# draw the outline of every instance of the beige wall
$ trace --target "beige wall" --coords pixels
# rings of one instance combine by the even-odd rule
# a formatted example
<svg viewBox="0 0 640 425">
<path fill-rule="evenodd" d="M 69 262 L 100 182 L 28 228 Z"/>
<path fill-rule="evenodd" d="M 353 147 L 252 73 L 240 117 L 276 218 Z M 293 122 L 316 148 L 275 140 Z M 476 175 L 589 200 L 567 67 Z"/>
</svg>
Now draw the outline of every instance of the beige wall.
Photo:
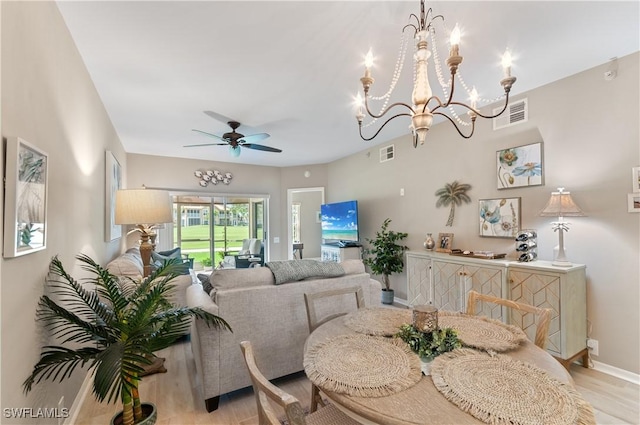
<svg viewBox="0 0 640 425">
<path fill-rule="evenodd" d="M 22 391 L 22 383 L 38 360 L 41 345 L 52 342 L 35 321 L 36 302 L 43 291 L 43 283 L 51 257 L 58 255 L 68 270 L 76 276 L 82 276 L 73 257 L 79 253 L 89 254 L 100 262 L 105 262 L 120 252 L 120 239 L 110 243 L 104 242 L 105 150 L 111 150 L 125 168 L 125 153 L 54 2 L 1 2 L 2 17 L 1 80 L 2 138 L 19 136 L 49 154 L 48 231 L 46 250 L 10 259 L 0 259 L 1 328 L 1 407 L 57 407 L 60 397 L 65 396 L 66 407 L 70 407 L 84 376 L 80 372 L 62 385 L 40 384 L 26 398 Z"/>
<path fill-rule="evenodd" d="M 640 372 L 640 308 L 640 214 L 627 212 L 627 194 L 632 191 L 631 168 L 640 165 L 639 53 L 620 59 L 618 77 L 611 82 L 603 79 L 604 65 L 515 97 L 527 97 L 529 102 L 529 122 L 493 132 L 490 122 L 482 120 L 472 139 L 464 140 L 446 123 L 431 128 L 425 145 L 414 149 L 408 136 L 394 140 L 397 159 L 379 164 L 378 149 L 385 143 L 329 164 L 327 202 L 344 199 L 358 199 L 362 229 L 361 238 L 371 238 L 387 216 L 392 219 L 391 229 L 410 233 L 406 244 L 413 250 L 421 250 L 426 233 L 454 232 L 454 248 L 505 252 L 514 257 L 514 243 L 510 239 L 479 238 L 477 218 L 478 198 L 521 197 L 523 227 L 538 229 L 539 258 L 551 260 L 558 237 L 549 224 L 553 219 L 538 216 L 553 190 L 561 186 L 570 191 L 574 200 L 586 212 L 587 217 L 574 218 L 565 239 L 569 260 L 587 265 L 588 311 L 592 338 L 599 340 L 600 355 L 595 360 L 636 373 Z M 497 190 L 495 180 L 496 150 L 542 141 L 544 148 L 545 185 L 537 187 Z M 449 209 L 435 207 L 434 191 L 455 180 L 470 184 L 472 203 L 457 208 L 453 227 L 445 227 Z M 393 277 L 392 284 L 400 297 L 406 298 L 406 277 L 405 273 Z M 402 187 L 406 195 L 399 195 Z"/>
</svg>

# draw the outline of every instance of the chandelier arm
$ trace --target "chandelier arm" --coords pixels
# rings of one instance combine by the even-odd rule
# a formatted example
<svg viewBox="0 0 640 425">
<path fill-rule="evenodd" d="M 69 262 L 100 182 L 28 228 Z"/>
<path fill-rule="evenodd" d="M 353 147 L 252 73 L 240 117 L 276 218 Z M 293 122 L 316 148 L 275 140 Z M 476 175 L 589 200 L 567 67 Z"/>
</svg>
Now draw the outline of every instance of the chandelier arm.
<svg viewBox="0 0 640 425">
<path fill-rule="evenodd" d="M 479 116 L 486 119 L 492 119 L 497 117 L 501 115 L 506 109 L 508 105 L 509 101 L 509 92 L 506 92 L 505 102 L 502 109 L 497 113 L 492 115 L 484 115 L 482 114 L 478 111 L 463 104 L 461 104 L 461 105 L 466 107 L 472 111 Z"/>
<path fill-rule="evenodd" d="M 371 112 L 368 105 L 367 96 L 365 96 L 365 108 L 369 116 L 377 119 L 381 118 L 395 106 L 403 106 L 409 109 L 413 113 L 411 114 L 400 114 L 395 116 L 390 119 L 392 119 L 398 116 L 404 116 L 402 115 L 412 116 L 412 114 L 415 113 L 414 109 L 409 105 L 405 103 L 401 102 L 397 102 L 390 105 L 378 115 Z"/>
<path fill-rule="evenodd" d="M 411 117 L 411 114 L 405 113 L 402 113 L 395 115 L 386 120 L 379 128 L 372 137 L 368 138 L 364 137 L 362 133 L 362 124 L 363 123 L 359 122 L 359 130 L 360 136 L 363 140 L 368 141 L 369 141 L 373 140 L 388 123 L 394 119 L 403 116 L 407 116 Z"/>
<path fill-rule="evenodd" d="M 475 118 L 472 118 L 471 130 L 469 134 L 465 135 L 460 129 L 453 119 L 444 113 L 440 112 L 433 112 L 433 115 L 439 115 L 447 119 L 453 126 L 461 137 L 468 139 L 472 137 L 474 133 L 475 127 Z"/>
</svg>

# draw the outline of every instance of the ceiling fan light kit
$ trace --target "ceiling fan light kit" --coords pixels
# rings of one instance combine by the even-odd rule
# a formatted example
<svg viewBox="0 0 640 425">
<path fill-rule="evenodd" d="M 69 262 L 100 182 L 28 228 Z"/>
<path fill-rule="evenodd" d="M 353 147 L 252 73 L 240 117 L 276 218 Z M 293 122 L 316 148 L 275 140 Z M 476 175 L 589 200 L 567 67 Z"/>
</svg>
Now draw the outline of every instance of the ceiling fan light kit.
<svg viewBox="0 0 640 425">
<path fill-rule="evenodd" d="M 212 137 L 223 142 L 224 143 L 213 143 L 190 145 L 185 145 L 184 147 L 219 146 L 228 146 L 230 155 L 233 157 L 239 157 L 241 152 L 241 148 L 244 148 L 268 152 L 279 153 L 283 151 L 279 149 L 255 143 L 252 141 L 261 141 L 271 136 L 266 133 L 259 133 L 246 136 L 236 131 L 241 125 L 239 121 L 231 120 L 226 123 L 231 127 L 232 131 L 225 133 L 221 136 L 195 129 L 193 131 L 200 133 L 209 137 Z M 214 118 L 218 115 L 206 110 L 204 113 Z"/>
<path fill-rule="evenodd" d="M 410 117 L 414 148 L 418 143 L 424 144 L 427 133 L 432 124 L 434 115 L 441 116 L 454 126 L 461 137 L 469 138 L 474 134 L 476 117 L 488 119 L 496 118 L 506 111 L 509 100 L 509 93 L 516 80 L 511 74 L 511 53 L 507 50 L 502 58 L 503 76 L 500 82 L 504 90 L 504 105 L 495 115 L 483 115 L 477 107 L 477 102 L 493 102 L 500 99 L 480 99 L 475 88 L 469 89 L 457 70 L 464 58 L 459 54 L 461 30 L 457 24 L 451 32 L 449 56 L 446 61 L 450 74 L 450 80 L 444 82 L 441 63 L 438 56 L 434 24 L 439 20 L 444 27 L 444 16 L 434 14 L 430 7 L 425 13 L 425 1 L 420 0 L 420 15 L 411 14 L 409 19 L 414 20 L 403 27 L 403 38 L 390 87 L 384 95 L 376 97 L 370 96 L 369 91 L 375 80 L 372 76 L 373 56 L 371 49 L 365 57 L 365 74 L 360 80 L 363 86 L 364 98 L 358 93 L 356 100 L 358 110 L 356 116 L 358 122 L 360 137 L 367 142 L 374 139 L 391 120 L 403 116 Z M 413 37 L 415 41 L 415 61 L 414 84 L 411 104 L 396 102 L 387 107 L 391 95 L 401 74 L 408 43 L 405 30 L 414 30 Z M 431 92 L 428 75 L 428 59 L 433 55 L 436 74 L 444 92 L 445 102 Z M 397 106 L 405 108 L 409 111 L 396 113 L 386 120 L 370 138 L 365 137 L 362 132 L 362 128 L 373 124 Z M 453 99 L 456 77 L 469 96 L 470 104 Z M 371 111 L 368 100 L 385 100 L 378 114 Z M 465 110 L 470 121 L 464 121 L 458 113 Z M 363 126 L 365 112 L 373 120 Z M 461 131 L 463 126 L 471 126 L 470 130 L 466 132 Z M 429 48 L 428 38 L 430 38 L 433 46 L 431 52 Z"/>
</svg>

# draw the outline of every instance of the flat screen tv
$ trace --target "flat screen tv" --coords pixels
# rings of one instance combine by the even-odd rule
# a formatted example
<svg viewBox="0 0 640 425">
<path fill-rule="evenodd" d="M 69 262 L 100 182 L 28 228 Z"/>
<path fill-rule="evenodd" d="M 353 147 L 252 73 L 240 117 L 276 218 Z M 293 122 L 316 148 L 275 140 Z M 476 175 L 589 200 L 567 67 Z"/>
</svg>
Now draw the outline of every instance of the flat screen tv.
<svg viewBox="0 0 640 425">
<path fill-rule="evenodd" d="M 359 242 L 358 223 L 358 205 L 356 200 L 346 201 L 321 205 L 321 236 L 325 243 L 350 242 Z"/>
</svg>

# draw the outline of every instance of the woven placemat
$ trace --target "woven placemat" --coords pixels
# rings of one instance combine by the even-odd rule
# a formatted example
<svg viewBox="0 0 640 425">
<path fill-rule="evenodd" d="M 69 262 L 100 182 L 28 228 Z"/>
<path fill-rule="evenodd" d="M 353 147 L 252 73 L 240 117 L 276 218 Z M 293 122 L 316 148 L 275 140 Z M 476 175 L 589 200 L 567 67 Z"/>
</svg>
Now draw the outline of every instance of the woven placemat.
<svg viewBox="0 0 640 425">
<path fill-rule="evenodd" d="M 529 425 L 536 424 L 544 425 L 595 424 L 593 409 L 571 385 L 560 382 L 536 366 L 498 354 L 492 355 L 471 349 L 458 349 L 439 356 L 433 361 L 431 369 L 432 380 L 439 391 L 450 401 L 483 422 L 491 424 Z"/>
<path fill-rule="evenodd" d="M 381 338 L 360 334 L 335 336 L 314 346 L 305 354 L 304 367 L 307 376 L 318 387 L 327 391 L 362 397 L 378 397 L 390 395 L 410 387 L 418 382 L 422 378 L 419 357 L 412 353 L 406 344 L 399 340 Z"/>
<path fill-rule="evenodd" d="M 491 351 L 502 352 L 518 348 L 520 344 L 527 339 L 526 334 L 519 328 L 515 326 L 505 324 L 500 321 L 481 316 L 471 316 L 459 313 L 440 311 L 438 314 L 438 324 L 440 328 L 452 328 L 458 331 L 458 336 L 465 346 Z"/>
<path fill-rule="evenodd" d="M 375 336 L 392 336 L 399 332 L 399 329 L 402 324 L 412 323 L 412 310 L 392 308 L 374 307 L 360 309 L 346 315 L 344 321 L 344 325 L 357 332 Z"/>
</svg>

